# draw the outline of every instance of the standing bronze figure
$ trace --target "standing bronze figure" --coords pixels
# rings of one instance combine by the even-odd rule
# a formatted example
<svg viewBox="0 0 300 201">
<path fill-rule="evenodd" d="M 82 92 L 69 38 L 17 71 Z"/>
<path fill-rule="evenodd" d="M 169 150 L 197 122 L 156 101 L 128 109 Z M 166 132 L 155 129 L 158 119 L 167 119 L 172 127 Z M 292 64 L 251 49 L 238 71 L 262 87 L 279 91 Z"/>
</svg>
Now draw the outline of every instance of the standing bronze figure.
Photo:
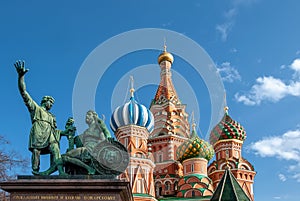
<svg viewBox="0 0 300 201">
<path fill-rule="evenodd" d="M 25 75 L 28 71 L 28 69 L 25 69 L 25 61 L 17 61 L 14 65 L 18 74 L 18 86 L 20 93 L 29 112 L 31 117 L 32 127 L 30 131 L 29 142 L 29 149 L 32 153 L 32 170 L 33 174 L 39 174 L 40 166 L 40 154 L 51 154 L 51 163 L 55 163 L 60 175 L 65 174 L 63 170 L 63 164 L 60 152 L 59 144 L 61 132 L 64 131 L 57 130 L 56 119 L 54 115 L 49 111 L 54 103 L 54 98 L 50 96 L 45 96 L 42 98 L 41 105 L 39 105 L 34 101 L 26 90 L 25 80 L 24 79 Z"/>
</svg>

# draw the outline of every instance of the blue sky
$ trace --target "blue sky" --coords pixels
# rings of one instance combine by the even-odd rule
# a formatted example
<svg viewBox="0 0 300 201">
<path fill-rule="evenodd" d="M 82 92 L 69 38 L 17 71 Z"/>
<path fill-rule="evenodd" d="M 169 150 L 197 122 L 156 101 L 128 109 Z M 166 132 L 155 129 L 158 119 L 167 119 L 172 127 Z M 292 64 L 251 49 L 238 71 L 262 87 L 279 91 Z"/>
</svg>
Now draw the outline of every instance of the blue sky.
<svg viewBox="0 0 300 201">
<path fill-rule="evenodd" d="M 226 90 L 227 102 L 230 116 L 241 123 L 247 131 L 247 138 L 243 147 L 243 156 L 253 164 L 257 173 L 254 186 L 255 200 L 271 201 L 276 200 L 285 200 L 294 201 L 299 200 L 300 170 L 300 109 L 299 105 L 300 89 L 300 14 L 299 10 L 300 2 L 295 0 L 282 1 L 278 0 L 264 0 L 192 1 L 81 1 L 0 1 L 0 79 L 1 97 L 0 134 L 5 136 L 12 143 L 8 149 L 14 149 L 29 159 L 31 154 L 27 150 L 28 136 L 31 124 L 28 112 L 24 105 L 17 89 L 17 76 L 13 64 L 17 59 L 25 60 L 27 66 L 30 70 L 26 76 L 27 89 L 38 103 L 43 95 L 53 95 L 56 100 L 52 112 L 56 115 L 59 129 L 63 129 L 67 118 L 73 115 L 72 105 L 74 84 L 84 62 L 93 50 L 103 43 L 118 35 L 132 30 L 150 28 L 163 29 L 167 31 L 173 31 L 191 39 L 201 46 L 208 54 L 220 72 Z M 159 69 L 156 61 L 164 42 L 163 37 L 153 45 L 157 48 L 134 51 L 114 60 L 104 73 L 96 89 L 95 108 L 100 116 L 104 115 L 108 126 L 113 102 L 128 101 L 128 84 L 118 84 L 121 79 L 130 80 L 126 76 L 143 65 L 154 64 L 149 68 Z M 184 59 L 175 54 L 175 60 L 173 68 L 195 92 L 200 112 L 198 119 L 198 132 L 205 139 L 209 131 L 211 102 L 208 90 L 202 79 Z M 135 79 L 135 86 L 140 86 L 136 93 L 137 99 L 148 107 L 155 94 L 156 87 L 153 83 L 141 86 L 138 81 L 153 77 L 146 74 L 138 73 Z M 189 102 L 190 93 L 177 91 L 183 103 Z M 122 48 L 117 45 L 107 49 L 108 55 L 112 55 Z M 124 94 L 112 96 L 117 85 L 123 90 Z M 172 44 L 166 36 L 168 51 L 172 52 Z M 127 41 L 129 45 L 141 44 L 137 36 L 136 41 Z M 182 82 L 174 80 L 175 87 L 179 89 Z M 159 73 L 152 78 L 158 85 Z M 195 110 L 187 105 L 187 112 Z M 46 163 L 49 159 L 44 157 L 42 164 Z M 191 55 L 196 58 L 195 52 L 191 51 Z M 30 174 L 26 171 L 19 174 Z M 80 120 L 75 120 L 80 125 Z M 87 82 L 91 79 L 87 77 Z"/>
</svg>

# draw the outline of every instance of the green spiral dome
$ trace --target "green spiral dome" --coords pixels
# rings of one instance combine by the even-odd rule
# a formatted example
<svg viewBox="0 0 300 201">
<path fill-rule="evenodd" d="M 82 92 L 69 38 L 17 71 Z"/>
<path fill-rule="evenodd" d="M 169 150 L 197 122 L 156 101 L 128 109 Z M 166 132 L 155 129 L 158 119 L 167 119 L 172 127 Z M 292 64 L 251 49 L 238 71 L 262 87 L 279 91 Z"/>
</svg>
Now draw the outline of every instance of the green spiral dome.
<svg viewBox="0 0 300 201">
<path fill-rule="evenodd" d="M 181 144 L 178 148 L 176 152 L 177 158 L 177 160 L 182 162 L 183 161 L 187 159 L 194 158 L 205 158 L 208 162 L 214 155 L 214 150 L 212 146 L 207 142 L 202 139 L 200 139 L 197 135 L 195 131 L 193 131 L 192 134 L 192 138 L 187 140 Z"/>
</svg>

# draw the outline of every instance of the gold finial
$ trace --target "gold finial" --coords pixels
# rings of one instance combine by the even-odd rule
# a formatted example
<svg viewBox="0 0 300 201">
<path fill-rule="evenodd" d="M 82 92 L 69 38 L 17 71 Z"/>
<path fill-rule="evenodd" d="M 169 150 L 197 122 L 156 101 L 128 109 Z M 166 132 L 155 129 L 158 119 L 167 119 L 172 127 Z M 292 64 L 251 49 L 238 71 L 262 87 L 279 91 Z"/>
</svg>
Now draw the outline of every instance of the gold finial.
<svg viewBox="0 0 300 201">
<path fill-rule="evenodd" d="M 171 53 L 167 52 L 166 40 L 164 37 L 164 48 L 163 52 L 159 55 L 158 60 L 158 64 L 159 64 L 163 61 L 168 61 L 172 64 L 174 60 L 174 58 Z"/>
<path fill-rule="evenodd" d="M 228 114 L 229 107 L 227 106 L 225 106 L 224 109 L 225 113 Z"/>
<path fill-rule="evenodd" d="M 134 80 L 133 76 L 130 76 L 130 86 L 131 84 L 130 93 L 131 97 L 135 96 L 134 95 L 134 90 L 135 92 L 134 87 Z"/>
<path fill-rule="evenodd" d="M 196 130 L 196 126 L 194 114 L 194 110 L 192 113 L 192 130 L 195 131 Z"/>
<path fill-rule="evenodd" d="M 229 106 L 228 108 L 227 104 L 226 96 L 226 92 L 225 90 L 224 97 L 224 110 L 227 115 L 228 115 Z"/>
</svg>

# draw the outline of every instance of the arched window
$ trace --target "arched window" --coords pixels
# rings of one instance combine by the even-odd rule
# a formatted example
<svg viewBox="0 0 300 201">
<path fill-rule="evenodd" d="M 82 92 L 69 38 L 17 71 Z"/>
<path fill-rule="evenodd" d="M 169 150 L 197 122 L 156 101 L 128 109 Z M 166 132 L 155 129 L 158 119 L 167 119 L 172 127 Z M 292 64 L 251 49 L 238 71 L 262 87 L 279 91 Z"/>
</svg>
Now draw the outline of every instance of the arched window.
<svg viewBox="0 0 300 201">
<path fill-rule="evenodd" d="M 194 172 L 194 164 L 191 164 L 191 172 Z"/>
<path fill-rule="evenodd" d="M 174 190 L 177 191 L 178 189 L 178 181 L 175 181 L 174 186 Z"/>
<path fill-rule="evenodd" d="M 156 197 L 158 197 L 162 195 L 162 190 L 161 183 L 157 182 L 156 181 L 155 186 Z"/>
<path fill-rule="evenodd" d="M 137 192 L 140 193 L 144 193 L 144 189 L 143 180 L 142 179 L 138 179 L 137 182 Z"/>
<path fill-rule="evenodd" d="M 165 184 L 165 189 L 166 191 L 171 190 L 171 182 L 170 181 L 166 181 Z"/>
<path fill-rule="evenodd" d="M 163 160 L 163 153 L 160 153 L 159 156 L 159 162 L 162 162 Z"/>
<path fill-rule="evenodd" d="M 140 138 L 136 137 L 136 148 L 139 148 L 139 139 Z"/>
<path fill-rule="evenodd" d="M 239 158 L 239 151 L 235 151 L 236 155 L 236 158 Z"/>
</svg>

